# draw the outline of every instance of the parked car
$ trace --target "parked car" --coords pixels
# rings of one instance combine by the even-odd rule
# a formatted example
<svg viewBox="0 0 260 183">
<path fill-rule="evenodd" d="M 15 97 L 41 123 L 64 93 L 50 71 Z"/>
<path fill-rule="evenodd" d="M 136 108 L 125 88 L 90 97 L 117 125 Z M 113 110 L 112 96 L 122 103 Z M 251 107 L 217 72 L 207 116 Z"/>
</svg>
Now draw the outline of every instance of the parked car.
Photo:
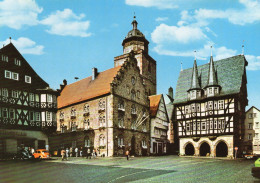
<svg viewBox="0 0 260 183">
<path fill-rule="evenodd" d="M 28 150 L 22 149 L 24 150 L 20 150 L 17 154 L 14 155 L 13 159 L 25 160 L 34 159 L 34 157 Z"/>
<path fill-rule="evenodd" d="M 250 159 L 254 159 L 256 157 L 252 154 L 248 154 L 244 155 L 244 158 L 249 160 Z"/>
<path fill-rule="evenodd" d="M 253 176 L 260 179 L 260 158 L 258 158 L 255 162 L 255 167 L 253 167 L 251 171 L 252 175 Z"/>
<path fill-rule="evenodd" d="M 50 153 L 45 149 L 37 149 L 33 155 L 35 159 L 49 159 L 50 157 Z"/>
</svg>

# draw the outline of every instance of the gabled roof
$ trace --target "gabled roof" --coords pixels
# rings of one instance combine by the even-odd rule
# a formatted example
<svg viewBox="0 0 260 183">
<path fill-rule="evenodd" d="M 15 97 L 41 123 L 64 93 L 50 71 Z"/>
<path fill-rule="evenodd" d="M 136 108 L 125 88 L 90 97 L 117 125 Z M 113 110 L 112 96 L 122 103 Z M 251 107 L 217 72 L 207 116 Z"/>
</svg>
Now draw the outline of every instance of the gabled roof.
<svg viewBox="0 0 260 183">
<path fill-rule="evenodd" d="M 151 117 L 156 117 L 157 112 L 160 102 L 162 95 L 163 94 L 158 94 L 160 95 L 155 95 L 149 96 L 150 102 L 150 113 Z"/>
<path fill-rule="evenodd" d="M 214 66 L 216 71 L 217 71 L 218 83 L 221 87 L 220 96 L 234 94 L 238 94 L 242 85 L 242 78 L 245 71 L 245 67 L 247 64 L 247 62 L 244 56 L 245 55 L 238 55 L 236 56 L 235 56 L 224 59 L 217 61 L 214 62 Z M 192 68 L 188 69 L 186 69 L 180 72 L 176 88 L 176 91 L 174 104 L 187 102 L 188 100 L 187 96 L 187 92 L 189 89 L 191 81 L 192 75 Z M 199 75 L 201 78 L 201 87 L 203 88 L 207 85 L 208 79 L 209 63 L 197 67 Z"/>
<path fill-rule="evenodd" d="M 110 93 L 111 89 L 110 85 L 114 79 L 121 67 L 122 66 L 118 66 L 99 73 L 94 81 L 93 79 L 92 81 L 92 76 L 90 76 L 74 83 L 65 86 L 60 95 L 58 98 L 58 108 L 62 108 L 67 106 L 73 104 L 80 102 L 100 96 Z"/>
<path fill-rule="evenodd" d="M 254 106 L 250 107 L 246 112 L 246 113 L 250 111 L 250 110 L 254 108 L 260 112 L 260 110 Z"/>
</svg>

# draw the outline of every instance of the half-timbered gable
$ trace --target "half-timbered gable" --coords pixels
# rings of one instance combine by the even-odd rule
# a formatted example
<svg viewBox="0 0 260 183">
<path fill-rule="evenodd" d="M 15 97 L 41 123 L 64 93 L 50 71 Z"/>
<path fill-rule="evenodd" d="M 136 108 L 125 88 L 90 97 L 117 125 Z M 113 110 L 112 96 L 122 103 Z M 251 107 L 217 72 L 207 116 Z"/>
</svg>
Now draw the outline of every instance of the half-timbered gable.
<svg viewBox="0 0 260 183">
<path fill-rule="evenodd" d="M 175 110 L 175 121 L 177 124 L 176 132 L 180 139 L 180 151 L 185 155 L 185 143 L 188 142 L 195 144 L 199 144 L 201 140 L 208 138 L 208 145 L 212 142 L 218 142 L 224 136 L 230 139 L 224 143 L 228 144 L 228 155 L 233 155 L 233 146 L 241 146 L 241 140 L 243 137 L 243 127 L 245 107 L 247 105 L 246 78 L 246 70 L 247 62 L 242 54 L 233 57 L 213 62 L 213 57 L 211 56 L 209 64 L 202 65 L 197 67 L 195 59 L 193 68 L 181 71 L 179 77 L 176 89 L 175 102 L 174 100 Z M 216 147 L 212 147 L 206 154 L 216 155 Z M 193 155 L 194 154 L 201 155 L 200 150 L 195 148 Z"/>
<path fill-rule="evenodd" d="M 167 153 L 167 141 L 168 143 L 167 135 L 169 124 L 169 120 L 163 96 L 164 95 L 161 94 L 157 95 L 149 96 L 150 101 L 150 105 L 151 125 L 151 132 L 150 130 L 151 138 L 151 146 L 150 150 L 152 154 L 163 154 Z"/>
<path fill-rule="evenodd" d="M 49 88 L 49 86 L 32 68 L 29 64 L 19 52 L 12 43 L 11 43 L 0 49 L 0 129 L 25 130 L 32 130 L 27 133 L 35 130 L 49 132 L 56 131 L 56 124 L 57 92 Z M 30 143 L 21 142 L 16 145 L 18 146 L 22 145 L 27 146 L 37 147 L 35 140 L 30 140 Z M 11 152 L 15 152 L 17 148 L 9 151 Z M 43 140 L 48 144 L 47 140 Z"/>
</svg>

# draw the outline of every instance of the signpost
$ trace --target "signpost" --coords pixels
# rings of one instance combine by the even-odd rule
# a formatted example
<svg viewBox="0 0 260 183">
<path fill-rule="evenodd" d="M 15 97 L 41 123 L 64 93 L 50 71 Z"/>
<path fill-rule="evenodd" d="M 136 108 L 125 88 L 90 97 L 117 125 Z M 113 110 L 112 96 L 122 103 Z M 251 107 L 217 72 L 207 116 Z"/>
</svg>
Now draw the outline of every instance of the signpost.
<svg viewBox="0 0 260 183">
<path fill-rule="evenodd" d="M 237 157 L 237 153 L 238 147 L 233 148 L 235 149 L 235 160 Z"/>
</svg>

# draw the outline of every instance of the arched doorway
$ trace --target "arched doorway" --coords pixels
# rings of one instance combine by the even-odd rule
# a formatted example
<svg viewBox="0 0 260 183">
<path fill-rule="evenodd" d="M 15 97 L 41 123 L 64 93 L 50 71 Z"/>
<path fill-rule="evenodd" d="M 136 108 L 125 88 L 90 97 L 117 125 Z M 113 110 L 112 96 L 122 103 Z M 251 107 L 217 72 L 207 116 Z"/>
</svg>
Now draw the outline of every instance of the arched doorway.
<svg viewBox="0 0 260 183">
<path fill-rule="evenodd" d="M 208 143 L 206 142 L 205 142 L 201 144 L 200 149 L 200 156 L 205 156 L 209 153 L 210 155 L 210 147 Z"/>
<path fill-rule="evenodd" d="M 132 136 L 131 143 L 131 148 L 130 153 L 131 155 L 135 155 L 135 136 Z"/>
<path fill-rule="evenodd" d="M 222 141 L 218 143 L 216 147 L 216 156 L 219 157 L 227 157 L 228 153 L 228 148 L 225 142 Z"/>
<path fill-rule="evenodd" d="M 185 148 L 185 155 L 194 155 L 195 154 L 195 150 L 193 145 L 190 143 L 188 143 Z"/>
</svg>

